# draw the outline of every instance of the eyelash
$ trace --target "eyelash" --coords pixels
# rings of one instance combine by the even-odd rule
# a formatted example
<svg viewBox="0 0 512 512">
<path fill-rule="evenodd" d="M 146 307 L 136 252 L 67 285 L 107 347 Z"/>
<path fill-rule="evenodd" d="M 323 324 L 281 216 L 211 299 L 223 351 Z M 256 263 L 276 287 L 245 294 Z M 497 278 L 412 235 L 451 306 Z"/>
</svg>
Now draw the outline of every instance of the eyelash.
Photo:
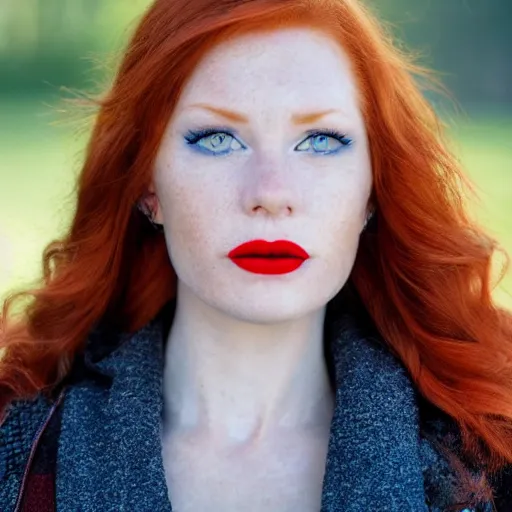
<svg viewBox="0 0 512 512">
<path fill-rule="evenodd" d="M 224 134 L 236 138 L 229 129 L 219 128 L 220 127 L 215 128 L 207 128 L 196 130 L 197 131 L 190 130 L 185 137 L 186 140 L 189 145 L 194 145 L 202 139 L 215 134 Z M 324 129 L 320 130 L 316 129 L 307 131 L 308 137 L 302 141 L 299 145 L 301 144 L 310 138 L 322 135 L 325 135 L 336 139 L 344 146 L 349 146 L 352 144 L 352 140 L 342 133 L 332 129 Z M 333 151 L 330 153 L 317 153 L 327 155 L 336 153 L 339 151 Z M 218 155 L 223 155 L 227 153 L 218 153 Z"/>
</svg>

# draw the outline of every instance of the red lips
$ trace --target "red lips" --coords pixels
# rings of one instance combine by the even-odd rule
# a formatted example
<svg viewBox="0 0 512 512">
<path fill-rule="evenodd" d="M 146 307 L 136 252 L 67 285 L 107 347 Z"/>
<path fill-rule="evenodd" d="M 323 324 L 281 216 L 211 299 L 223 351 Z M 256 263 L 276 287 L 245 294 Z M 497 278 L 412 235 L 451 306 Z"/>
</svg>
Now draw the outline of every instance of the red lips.
<svg viewBox="0 0 512 512">
<path fill-rule="evenodd" d="M 305 260 L 309 258 L 309 254 L 300 246 L 292 242 L 285 240 L 278 240 L 274 242 L 268 242 L 264 240 L 254 240 L 249 242 L 242 244 L 231 251 L 228 256 L 235 264 L 241 268 L 250 272 L 261 274 L 282 274 L 292 272 L 302 265 Z"/>
</svg>

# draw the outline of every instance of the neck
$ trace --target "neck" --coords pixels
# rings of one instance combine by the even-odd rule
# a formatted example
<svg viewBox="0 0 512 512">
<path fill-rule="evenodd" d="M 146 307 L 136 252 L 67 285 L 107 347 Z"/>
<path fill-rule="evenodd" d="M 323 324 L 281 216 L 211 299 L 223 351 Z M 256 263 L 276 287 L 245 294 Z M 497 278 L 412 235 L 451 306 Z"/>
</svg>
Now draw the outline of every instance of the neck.
<svg viewBox="0 0 512 512">
<path fill-rule="evenodd" d="M 164 379 L 164 433 L 195 432 L 213 438 L 220 443 L 253 443 L 265 437 L 291 430 L 328 435 L 334 405 L 334 401 L 323 350 L 323 325 L 326 309 L 315 311 L 301 318 L 278 324 L 255 324 L 240 320 L 210 307 L 185 290 L 180 290 L 173 321 L 166 345 Z"/>
</svg>

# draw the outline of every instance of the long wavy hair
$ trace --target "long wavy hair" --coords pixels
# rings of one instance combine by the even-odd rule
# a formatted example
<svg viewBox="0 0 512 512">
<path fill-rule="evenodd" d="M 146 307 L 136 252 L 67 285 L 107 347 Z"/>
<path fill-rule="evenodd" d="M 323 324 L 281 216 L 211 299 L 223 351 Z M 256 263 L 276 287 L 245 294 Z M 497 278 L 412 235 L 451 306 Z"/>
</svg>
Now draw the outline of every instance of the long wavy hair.
<svg viewBox="0 0 512 512">
<path fill-rule="evenodd" d="M 135 206 L 148 187 L 157 150 L 182 88 L 197 64 L 214 45 L 238 34 L 301 26 L 322 30 L 339 42 L 350 57 L 358 84 L 370 145 L 373 168 L 374 187 L 371 198 L 378 212 L 375 226 L 362 235 L 356 260 L 349 279 L 391 350 L 403 361 L 422 396 L 459 423 L 466 454 L 496 469 L 512 461 L 512 315 L 492 302 L 491 263 L 496 251 L 503 252 L 508 268 L 508 255 L 472 218 L 466 210 L 466 193 L 470 184 L 444 141 L 441 123 L 418 87 L 418 79 L 429 79 L 429 73 L 393 45 L 392 37 L 358 0 L 156 0 L 145 13 L 129 44 L 111 87 L 96 103 L 99 107 L 78 182 L 76 211 L 68 233 L 45 248 L 41 287 L 13 294 L 3 304 L 0 334 L 0 412 L 14 399 L 27 398 L 54 388 L 69 372 L 75 353 L 82 349 L 91 329 L 102 319 L 130 333 L 147 323 L 176 294 L 176 277 L 169 260 L 163 235 L 153 230 Z M 14 315 L 14 302 L 26 300 L 19 314 Z"/>
</svg>

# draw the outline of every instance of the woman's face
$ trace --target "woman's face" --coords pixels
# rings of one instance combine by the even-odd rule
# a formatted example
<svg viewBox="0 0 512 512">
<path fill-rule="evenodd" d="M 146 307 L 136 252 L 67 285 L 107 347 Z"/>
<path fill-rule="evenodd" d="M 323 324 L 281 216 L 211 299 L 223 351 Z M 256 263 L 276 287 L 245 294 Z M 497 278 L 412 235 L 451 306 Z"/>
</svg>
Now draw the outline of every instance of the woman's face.
<svg viewBox="0 0 512 512">
<path fill-rule="evenodd" d="M 244 321 L 270 323 L 297 318 L 322 308 L 345 284 L 353 267 L 360 235 L 367 212 L 372 178 L 367 136 L 358 100 L 358 91 L 348 58 L 336 42 L 322 33 L 305 28 L 280 29 L 271 33 L 246 35 L 217 46 L 200 63 L 186 85 L 165 133 L 156 162 L 152 188 L 158 198 L 156 221 L 163 223 L 170 258 L 181 287 L 211 307 Z M 264 275 L 243 270 L 227 256 L 230 251 L 241 243 L 255 239 L 273 240 L 286 239 L 300 245 L 311 256 L 297 270 L 284 274 Z M 200 131 L 213 129 L 202 138 Z"/>
</svg>

